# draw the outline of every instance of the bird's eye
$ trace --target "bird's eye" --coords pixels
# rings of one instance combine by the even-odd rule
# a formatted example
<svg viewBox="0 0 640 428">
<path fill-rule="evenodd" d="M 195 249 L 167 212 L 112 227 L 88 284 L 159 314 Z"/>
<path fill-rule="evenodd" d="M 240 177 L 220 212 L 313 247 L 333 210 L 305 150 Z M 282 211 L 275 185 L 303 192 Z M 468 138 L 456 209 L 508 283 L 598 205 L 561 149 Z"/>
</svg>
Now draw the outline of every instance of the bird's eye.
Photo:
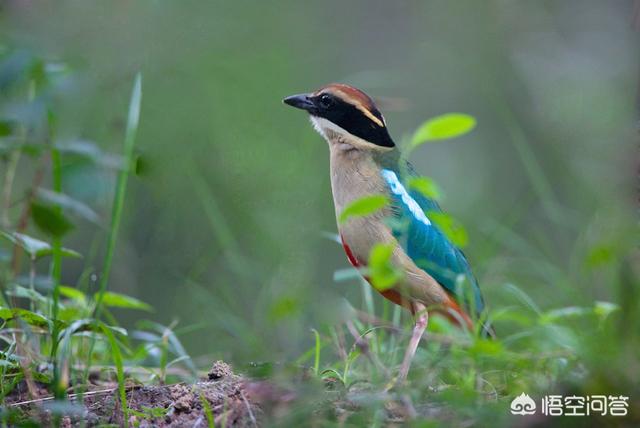
<svg viewBox="0 0 640 428">
<path fill-rule="evenodd" d="M 328 108 L 332 106 L 333 104 L 333 100 L 331 96 L 327 94 L 323 94 L 319 99 L 320 106 L 324 108 Z"/>
</svg>

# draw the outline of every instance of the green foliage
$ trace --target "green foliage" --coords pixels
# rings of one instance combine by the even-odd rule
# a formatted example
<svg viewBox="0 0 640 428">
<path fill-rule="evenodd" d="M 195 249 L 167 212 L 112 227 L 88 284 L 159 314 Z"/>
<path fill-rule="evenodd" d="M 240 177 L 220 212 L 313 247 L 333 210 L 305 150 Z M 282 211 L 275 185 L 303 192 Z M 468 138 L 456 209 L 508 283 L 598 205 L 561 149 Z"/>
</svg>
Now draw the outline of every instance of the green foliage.
<svg viewBox="0 0 640 428">
<path fill-rule="evenodd" d="M 118 293 L 106 291 L 102 296 L 102 304 L 109 307 L 117 307 L 122 308 L 137 309 L 147 311 L 152 311 L 153 309 L 150 305 L 138 299 Z M 97 302 L 100 296 L 97 294 L 93 297 Z"/>
<path fill-rule="evenodd" d="M 107 281 L 123 207 L 127 175 L 132 164 L 134 139 L 140 109 L 141 79 L 137 77 L 131 99 L 125 142 L 125 154 L 121 157 L 105 153 L 92 143 L 78 141 L 71 143 L 54 142 L 56 117 L 54 105 L 46 104 L 47 113 L 39 124 L 20 118 L 12 122 L 1 120 L 0 162 L 8 162 L 9 169 L 2 169 L 2 195 L 0 201 L 0 283 L 2 290 L 0 301 L 0 338 L 5 345 L 0 350 L 0 399 L 4 400 L 26 379 L 39 382 L 58 398 L 49 407 L 54 415 L 77 412 L 79 406 L 65 401 L 66 390 L 72 383 L 77 392 L 82 392 L 82 385 L 89 385 L 88 378 L 93 365 L 114 365 L 124 423 L 128 421 L 125 388 L 125 374 L 133 365 L 143 365 L 148 379 L 172 379 L 171 368 L 185 365 L 192 374 L 196 368 L 171 328 L 151 324 L 135 332 L 135 337 L 131 338 L 127 330 L 119 325 L 111 310 L 132 309 L 150 312 L 153 307 L 139 299 L 106 289 Z M 81 158 L 87 167 L 106 168 L 118 174 L 111 226 L 107 233 L 107 256 L 102 267 L 100 289 L 91 291 L 86 279 L 93 273 L 94 254 L 90 252 L 86 261 L 81 253 L 64 247 L 62 243 L 80 220 L 93 226 L 100 224 L 100 217 L 92 207 L 63 191 L 63 163 L 71 164 Z M 32 185 L 24 192 L 25 198 L 14 195 L 15 175 L 23 153 L 37 160 L 42 169 L 35 171 Z M 40 105 L 38 90 L 49 90 L 56 73 L 49 74 L 49 67 L 38 67 L 39 73 L 28 82 L 27 103 Z M 82 275 L 75 286 L 61 285 L 63 258 L 80 259 L 79 263 L 87 263 L 86 277 Z M 51 162 L 51 190 L 42 187 L 45 161 Z M 2 59 L 0 54 L 0 80 L 4 76 Z M 159 414 L 155 409 L 142 409 L 152 415 Z M 46 134 L 40 134 L 33 129 L 42 126 Z M 158 359 L 158 350 L 163 350 L 163 356 Z M 96 236 L 100 238 L 102 231 L 95 230 Z M 41 262 L 49 256 L 48 265 Z M 162 375 L 151 374 L 157 369 Z M 35 140 L 38 135 L 44 140 Z"/>
<path fill-rule="evenodd" d="M 468 244 L 468 235 L 463 225 L 449 214 L 442 212 L 431 211 L 426 214 L 429 219 L 438 226 L 438 227 L 447 237 L 452 243 L 458 247 L 463 248 Z"/>
<path fill-rule="evenodd" d="M 129 409 L 128 412 L 133 415 L 139 418 L 146 420 L 150 420 L 159 418 L 163 418 L 167 415 L 170 410 L 169 408 L 157 407 L 153 407 L 141 406 L 142 411 L 138 411 L 133 409 Z"/>
<path fill-rule="evenodd" d="M 99 224 L 99 217 L 97 213 L 87 205 L 82 202 L 64 194 L 45 189 L 39 188 L 36 193 L 37 203 L 50 209 L 54 207 L 60 208 L 65 211 L 69 212 L 80 218 L 82 218 L 96 224 Z M 71 223 L 71 221 L 65 218 L 65 221 Z"/>
<path fill-rule="evenodd" d="M 319 372 L 320 356 L 321 343 L 320 336 L 317 330 L 313 329 L 312 329 L 315 339 L 315 344 L 314 363 L 314 367 L 313 365 L 315 375 L 318 376 Z"/>
<path fill-rule="evenodd" d="M 392 287 L 402 278 L 403 274 L 401 270 L 392 263 L 393 250 L 395 246 L 391 244 L 387 244 L 377 243 L 372 249 L 369 256 L 368 270 L 371 282 L 378 291 L 383 291 Z"/>
<path fill-rule="evenodd" d="M 380 195 L 370 195 L 357 199 L 344 208 L 339 217 L 339 223 L 344 223 L 351 218 L 356 217 L 361 217 L 370 215 L 385 207 L 389 202 L 388 196 Z"/>
<path fill-rule="evenodd" d="M 476 126 L 476 120 L 471 116 L 459 113 L 449 113 L 428 120 L 421 125 L 414 133 L 410 143 L 413 148 L 424 143 L 449 139 L 461 136 L 471 131 Z"/>
<path fill-rule="evenodd" d="M 407 183 L 408 187 L 415 190 L 419 192 L 426 197 L 437 201 L 441 199 L 441 192 L 437 184 L 431 179 L 427 177 L 411 177 Z"/>
<path fill-rule="evenodd" d="M 51 324 L 51 321 L 45 317 L 37 313 L 21 308 L 14 308 L 0 307 L 0 318 L 4 319 L 5 321 L 9 321 L 15 319 L 23 321 L 29 325 L 36 327 L 49 328 Z"/>
<path fill-rule="evenodd" d="M 54 237 L 61 237 L 73 229 L 73 224 L 56 208 L 34 201 L 31 205 L 31 213 L 34 223 L 45 233 Z"/>
<path fill-rule="evenodd" d="M 31 258 L 36 259 L 43 257 L 52 255 L 54 250 L 50 244 L 46 242 L 21 233 L 15 232 L 11 233 L 0 231 L 0 236 L 4 237 L 27 252 Z M 73 250 L 62 248 L 61 253 L 62 257 L 82 258 L 81 254 Z"/>
</svg>

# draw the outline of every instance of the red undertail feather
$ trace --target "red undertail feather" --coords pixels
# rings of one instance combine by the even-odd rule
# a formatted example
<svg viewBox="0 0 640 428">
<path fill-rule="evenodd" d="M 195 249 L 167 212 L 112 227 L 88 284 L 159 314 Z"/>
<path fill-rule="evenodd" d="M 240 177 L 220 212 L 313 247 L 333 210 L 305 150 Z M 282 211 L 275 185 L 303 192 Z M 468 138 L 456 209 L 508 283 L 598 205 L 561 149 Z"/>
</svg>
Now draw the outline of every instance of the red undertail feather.
<svg viewBox="0 0 640 428">
<path fill-rule="evenodd" d="M 341 237 L 341 241 L 348 260 L 353 267 L 360 267 L 360 264 L 356 258 L 353 254 L 350 248 L 345 242 L 342 236 L 339 237 Z"/>
</svg>

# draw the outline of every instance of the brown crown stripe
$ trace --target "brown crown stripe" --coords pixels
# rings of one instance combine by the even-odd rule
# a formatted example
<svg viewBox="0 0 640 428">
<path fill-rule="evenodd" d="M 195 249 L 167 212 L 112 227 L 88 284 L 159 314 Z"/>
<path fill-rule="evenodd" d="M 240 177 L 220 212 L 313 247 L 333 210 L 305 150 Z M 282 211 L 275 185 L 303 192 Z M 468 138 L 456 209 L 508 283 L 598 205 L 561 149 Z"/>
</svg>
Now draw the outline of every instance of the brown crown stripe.
<svg viewBox="0 0 640 428">
<path fill-rule="evenodd" d="M 380 127 L 385 127 L 384 121 L 374 115 L 371 110 L 376 108 L 375 107 L 371 98 L 359 90 L 348 85 L 342 84 L 331 84 L 320 89 L 317 93 L 330 93 L 351 104 Z"/>
</svg>

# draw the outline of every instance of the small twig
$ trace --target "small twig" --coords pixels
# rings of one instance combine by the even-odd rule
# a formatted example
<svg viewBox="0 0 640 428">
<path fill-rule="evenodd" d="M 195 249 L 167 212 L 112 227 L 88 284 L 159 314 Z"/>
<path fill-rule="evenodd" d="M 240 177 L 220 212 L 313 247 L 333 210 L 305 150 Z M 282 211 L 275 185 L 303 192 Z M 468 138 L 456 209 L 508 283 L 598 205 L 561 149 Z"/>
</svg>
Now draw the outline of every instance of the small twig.
<svg viewBox="0 0 640 428">
<path fill-rule="evenodd" d="M 257 428 L 257 422 L 255 417 L 247 400 L 243 391 L 241 390 L 240 389 L 240 394 L 244 403 L 245 403 L 250 418 L 255 428 L 256 426 Z"/>
<path fill-rule="evenodd" d="M 418 414 L 415 408 L 409 395 L 407 394 L 402 394 L 400 398 L 400 400 L 402 403 L 409 419 L 411 420 L 415 419 L 418 415 Z"/>
<path fill-rule="evenodd" d="M 361 351 L 367 358 L 377 369 L 382 371 L 388 377 L 388 372 L 384 366 L 377 357 L 374 353 L 369 352 L 370 348 L 368 339 L 365 336 L 377 329 L 383 329 L 387 326 L 375 326 L 366 330 L 363 334 L 359 333 L 351 320 L 346 322 L 349 331 L 353 336 L 355 341 L 353 347 L 358 347 Z"/>
<path fill-rule="evenodd" d="M 227 410 L 217 416 L 216 416 L 214 421 L 216 426 L 218 426 L 224 419 L 224 423 L 221 425 L 226 427 L 227 423 L 228 414 L 231 413 L 231 410 Z"/>
<path fill-rule="evenodd" d="M 347 358 L 346 348 L 345 343 L 344 334 L 341 327 L 336 326 L 334 329 L 336 334 L 337 340 L 337 346 L 339 357 L 344 360 L 348 359 Z"/>
<path fill-rule="evenodd" d="M 24 207 L 17 224 L 16 229 L 17 233 L 23 233 L 26 229 L 28 225 L 31 212 L 31 203 L 35 198 L 37 190 L 42 182 L 44 178 L 47 155 L 42 155 L 39 160 L 39 165 L 26 198 Z M 16 244 L 14 247 L 12 268 L 15 276 L 17 275 L 20 267 L 20 260 L 22 251 L 22 247 Z"/>
<path fill-rule="evenodd" d="M 99 395 L 102 395 L 116 391 L 117 387 L 99 390 L 82 393 L 71 394 L 66 397 L 70 400 L 73 400 L 82 395 L 83 397 Z M 9 404 L 10 407 L 16 407 L 20 406 L 27 405 L 49 401 L 53 400 L 56 398 L 53 396 L 46 397 Z M 136 387 L 129 387 L 130 391 Z"/>
<path fill-rule="evenodd" d="M 147 374 L 151 376 L 155 374 L 149 371 L 158 367 L 130 366 L 124 366 L 124 369 L 127 374 Z M 166 369 L 166 374 L 171 375 L 186 377 L 190 374 L 190 372 L 179 367 L 170 367 Z M 113 366 L 109 365 L 99 365 L 95 364 L 90 367 L 89 373 L 91 374 L 98 373 L 103 370 L 108 369 L 113 369 Z M 88 367 L 84 364 L 75 364 L 71 367 L 75 370 L 80 371 L 85 371 Z"/>
<path fill-rule="evenodd" d="M 364 337 L 365 335 L 361 335 L 357 330 L 351 320 L 347 320 L 345 324 L 346 324 L 348 330 L 351 334 L 354 339 L 354 346 L 359 348 L 362 353 L 369 356 L 369 345 L 368 340 Z"/>
<path fill-rule="evenodd" d="M 34 361 L 31 351 L 27 343 L 22 343 L 21 338 L 14 334 L 14 340 L 16 344 L 16 355 L 24 355 L 26 358 L 20 358 L 18 362 L 22 370 L 29 395 L 32 397 L 37 397 L 37 388 L 34 382 L 29 365 L 29 361 Z"/>
<path fill-rule="evenodd" d="M 394 334 L 405 334 L 404 330 L 388 322 L 362 311 L 356 311 L 357 316 L 360 321 L 364 323 L 368 323 L 374 326 L 385 328 Z M 446 345 L 450 345 L 454 344 L 461 345 L 470 345 L 467 341 L 458 340 L 450 336 L 448 336 L 430 332 L 425 332 L 423 335 L 423 339 L 430 341 L 437 342 Z"/>
</svg>

